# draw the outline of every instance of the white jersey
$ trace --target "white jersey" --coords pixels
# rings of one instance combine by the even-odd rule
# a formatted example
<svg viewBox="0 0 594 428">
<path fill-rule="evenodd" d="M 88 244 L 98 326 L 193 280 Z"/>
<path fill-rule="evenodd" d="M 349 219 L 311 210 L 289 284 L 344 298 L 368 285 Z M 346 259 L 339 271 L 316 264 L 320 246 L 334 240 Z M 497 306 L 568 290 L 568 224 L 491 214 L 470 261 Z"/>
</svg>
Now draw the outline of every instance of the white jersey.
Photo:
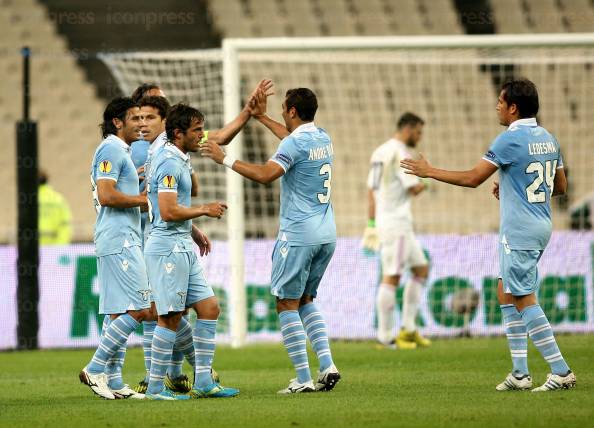
<svg viewBox="0 0 594 428">
<path fill-rule="evenodd" d="M 410 174 L 406 174 L 399 164 L 402 159 L 414 157 L 415 151 L 400 141 L 392 138 L 377 148 L 373 153 L 371 159 L 371 166 L 367 184 L 369 189 L 373 190 L 376 206 L 376 226 L 383 231 L 390 231 L 395 230 L 404 232 L 412 230 L 412 216 L 409 189 L 420 182 L 419 178 Z"/>
</svg>

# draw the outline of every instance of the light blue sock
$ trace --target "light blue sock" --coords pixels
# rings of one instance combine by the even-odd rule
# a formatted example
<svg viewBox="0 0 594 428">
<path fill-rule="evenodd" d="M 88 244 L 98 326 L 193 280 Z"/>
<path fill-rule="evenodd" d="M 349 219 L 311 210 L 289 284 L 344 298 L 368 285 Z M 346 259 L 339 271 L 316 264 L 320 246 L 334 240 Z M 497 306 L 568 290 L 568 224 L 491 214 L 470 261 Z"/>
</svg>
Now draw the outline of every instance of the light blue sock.
<svg viewBox="0 0 594 428">
<path fill-rule="evenodd" d="M 101 338 L 107 329 L 111 320 L 111 316 L 109 315 L 105 315 L 103 321 L 101 331 Z"/>
<path fill-rule="evenodd" d="M 105 373 L 108 381 L 108 385 L 110 389 L 118 390 L 124 387 L 122 376 L 122 369 L 126 353 L 127 343 L 120 347 L 117 351 L 108 361 L 106 365 Z M 105 315 L 102 327 L 102 335 L 104 331 L 106 331 L 111 321 L 110 315 Z"/>
<path fill-rule="evenodd" d="M 173 350 L 171 363 L 167 372 L 170 378 L 174 379 L 182 375 L 182 371 L 184 356 L 193 369 L 195 366 L 195 353 L 193 341 L 193 334 L 192 327 L 187 318 L 182 317 L 176 334 L 176 341 Z"/>
<path fill-rule="evenodd" d="M 124 383 L 122 377 L 122 371 L 125 359 L 127 347 L 127 342 L 121 346 L 113 356 L 109 359 L 105 369 L 105 373 L 107 377 L 109 389 L 118 390 L 124 387 Z"/>
<path fill-rule="evenodd" d="M 132 317 L 128 314 L 124 314 L 113 320 L 112 320 L 102 336 L 99 346 L 87 367 L 88 371 L 92 374 L 99 374 L 104 373 L 108 361 L 117 351 L 117 350 L 125 344 L 130 334 L 138 327 L 139 323 Z"/>
<path fill-rule="evenodd" d="M 326 324 L 321 314 L 314 303 L 309 303 L 299 308 L 299 314 L 304 327 L 311 344 L 318 358 L 320 365 L 320 372 L 331 366 L 333 362 L 328 339 Z"/>
<path fill-rule="evenodd" d="M 288 310 L 280 312 L 279 316 L 281 331 L 283 338 L 283 343 L 293 364 L 297 374 L 297 379 L 299 383 L 304 383 L 312 380 L 311 378 L 306 347 L 306 334 L 297 310 Z"/>
<path fill-rule="evenodd" d="M 169 366 L 176 335 L 176 332 L 161 326 L 157 325 L 154 331 L 151 352 L 151 362 L 149 382 L 147 393 L 157 394 L 163 391 L 164 387 L 164 380 L 168 366 Z"/>
<path fill-rule="evenodd" d="M 215 340 L 217 320 L 208 320 L 196 319 L 193 341 L 195 353 L 195 380 L 194 387 L 201 388 L 205 387 L 213 383 L 211 372 L 212 362 L 214 358 L 216 339 Z"/>
<path fill-rule="evenodd" d="M 523 320 L 516 308 L 514 304 L 508 304 L 504 305 L 499 305 L 503 314 L 504 325 L 512 360 L 513 368 L 512 374 L 517 377 L 521 377 L 529 374 L 527 362 L 527 349 L 528 343 L 527 334 L 527 330 Z"/>
<path fill-rule="evenodd" d="M 555 339 L 549 322 L 540 305 L 536 304 L 527 307 L 521 312 L 521 316 L 527 328 L 529 336 L 545 360 L 550 365 L 552 374 L 562 375 L 566 375 L 570 370 L 562 356 Z"/>
<path fill-rule="evenodd" d="M 143 327 L 143 349 L 145 369 L 146 371 L 144 382 L 145 381 L 148 385 L 150 372 L 151 362 L 151 350 L 154 331 L 158 321 L 145 321 L 142 323 Z"/>
</svg>

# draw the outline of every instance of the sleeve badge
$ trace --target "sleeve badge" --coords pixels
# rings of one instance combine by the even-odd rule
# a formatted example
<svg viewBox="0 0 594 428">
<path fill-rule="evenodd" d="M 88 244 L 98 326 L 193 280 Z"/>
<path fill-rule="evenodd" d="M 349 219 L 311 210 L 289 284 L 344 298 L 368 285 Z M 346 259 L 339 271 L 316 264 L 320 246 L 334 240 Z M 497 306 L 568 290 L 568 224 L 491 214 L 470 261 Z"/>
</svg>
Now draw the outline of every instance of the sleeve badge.
<svg viewBox="0 0 594 428">
<path fill-rule="evenodd" d="M 176 182 L 175 177 L 171 176 L 172 175 L 168 175 L 163 178 L 163 185 L 167 187 L 168 188 L 172 188 L 175 186 Z"/>
<path fill-rule="evenodd" d="M 112 168 L 112 165 L 110 161 L 106 160 L 99 163 L 99 169 L 101 173 L 107 173 L 111 172 Z"/>
</svg>

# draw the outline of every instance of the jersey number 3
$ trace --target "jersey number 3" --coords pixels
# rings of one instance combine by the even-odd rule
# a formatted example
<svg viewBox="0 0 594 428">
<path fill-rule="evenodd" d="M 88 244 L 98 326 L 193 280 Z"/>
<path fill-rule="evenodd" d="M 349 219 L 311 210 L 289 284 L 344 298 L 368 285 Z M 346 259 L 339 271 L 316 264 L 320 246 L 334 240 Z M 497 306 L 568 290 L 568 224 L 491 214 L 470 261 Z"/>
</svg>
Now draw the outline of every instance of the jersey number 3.
<svg viewBox="0 0 594 428">
<path fill-rule="evenodd" d="M 528 202 L 532 203 L 542 203 L 546 201 L 546 197 L 545 190 L 539 191 L 540 187 L 544 181 L 550 192 L 552 192 L 554 185 L 554 180 L 557 164 L 557 160 L 549 160 L 544 163 L 538 162 L 533 162 L 528 165 L 525 171 L 528 174 L 532 174 L 536 173 L 537 175 L 533 182 L 525 188 Z"/>
<path fill-rule="evenodd" d="M 326 204 L 330 202 L 331 185 L 332 171 L 331 164 L 326 163 L 320 168 L 319 175 L 327 175 L 328 178 L 323 182 L 323 187 L 327 189 L 326 193 L 317 193 L 318 200 L 322 204 Z"/>
</svg>

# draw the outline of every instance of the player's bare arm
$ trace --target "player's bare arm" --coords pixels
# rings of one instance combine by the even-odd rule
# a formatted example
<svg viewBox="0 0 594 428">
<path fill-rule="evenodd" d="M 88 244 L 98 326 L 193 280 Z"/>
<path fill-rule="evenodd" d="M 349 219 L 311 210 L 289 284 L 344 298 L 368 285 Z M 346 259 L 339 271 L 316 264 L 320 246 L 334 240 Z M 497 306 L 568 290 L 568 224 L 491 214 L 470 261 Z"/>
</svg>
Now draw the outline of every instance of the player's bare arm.
<svg viewBox="0 0 594 428">
<path fill-rule="evenodd" d="M 263 79 L 258 84 L 253 91 L 248 99 L 248 101 L 238 116 L 219 130 L 210 130 L 208 136 L 208 140 L 220 145 L 228 145 L 231 141 L 239 132 L 252 116 L 250 112 L 250 100 L 254 97 L 256 93 L 261 92 L 266 96 L 274 95 L 273 88 L 273 82 L 269 79 Z"/>
<path fill-rule="evenodd" d="M 566 194 L 567 189 L 567 179 L 563 168 L 557 168 L 555 175 L 552 196 L 557 196 Z"/>
<path fill-rule="evenodd" d="M 471 170 L 463 171 L 451 171 L 435 168 L 421 155 L 418 160 L 408 159 L 402 160 L 400 164 L 407 174 L 412 174 L 424 178 L 430 178 L 450 184 L 466 187 L 470 187 L 475 188 L 479 186 L 497 170 L 496 166 L 489 162 L 481 159 Z"/>
<path fill-rule="evenodd" d="M 163 221 L 170 222 L 176 222 L 188 220 L 202 216 L 206 216 L 216 218 L 221 218 L 224 214 L 227 208 L 227 204 L 220 202 L 215 202 L 195 207 L 186 207 L 177 203 L 177 192 L 160 192 L 158 196 L 159 209 Z"/>
<path fill-rule="evenodd" d="M 499 184 L 498 182 L 494 182 L 493 184 L 492 193 L 494 197 L 498 200 L 499 200 Z"/>
<path fill-rule="evenodd" d="M 109 179 L 100 179 L 97 180 L 97 189 L 98 199 L 101 206 L 116 208 L 126 208 L 141 207 L 146 209 L 147 205 L 147 201 L 146 194 L 134 195 L 128 195 L 117 190 L 116 185 L 116 181 Z"/>
<path fill-rule="evenodd" d="M 211 250 L 211 243 L 206 234 L 200 230 L 196 225 L 192 225 L 191 235 L 193 240 L 199 248 L 200 252 L 200 256 L 205 256 L 209 254 Z"/>
<path fill-rule="evenodd" d="M 262 91 L 258 91 L 250 100 L 248 104 L 251 110 L 252 116 L 269 129 L 277 138 L 282 139 L 290 134 L 285 125 L 271 118 L 267 114 L 267 95 Z"/>
<path fill-rule="evenodd" d="M 374 190 L 368 189 L 368 220 L 373 220 L 374 222 L 376 215 L 376 208 L 375 197 L 373 191 Z"/>
<path fill-rule="evenodd" d="M 234 159 L 232 165 L 229 165 L 234 171 L 251 180 L 263 184 L 271 183 L 283 175 L 285 171 L 279 164 L 273 161 L 269 161 L 265 164 L 253 164 Z M 216 144 L 215 143 L 208 141 L 199 148 L 201 155 L 212 159 L 217 163 L 222 164 L 225 157 L 223 150 Z"/>
<path fill-rule="evenodd" d="M 199 188 L 199 181 L 197 175 L 193 170 L 191 173 L 191 184 L 192 182 L 191 191 L 191 196 L 194 197 L 198 196 Z"/>
<path fill-rule="evenodd" d="M 408 193 L 412 195 L 412 196 L 416 196 L 423 192 L 426 188 L 427 187 L 426 183 L 419 183 L 413 186 L 408 189 Z"/>
</svg>

